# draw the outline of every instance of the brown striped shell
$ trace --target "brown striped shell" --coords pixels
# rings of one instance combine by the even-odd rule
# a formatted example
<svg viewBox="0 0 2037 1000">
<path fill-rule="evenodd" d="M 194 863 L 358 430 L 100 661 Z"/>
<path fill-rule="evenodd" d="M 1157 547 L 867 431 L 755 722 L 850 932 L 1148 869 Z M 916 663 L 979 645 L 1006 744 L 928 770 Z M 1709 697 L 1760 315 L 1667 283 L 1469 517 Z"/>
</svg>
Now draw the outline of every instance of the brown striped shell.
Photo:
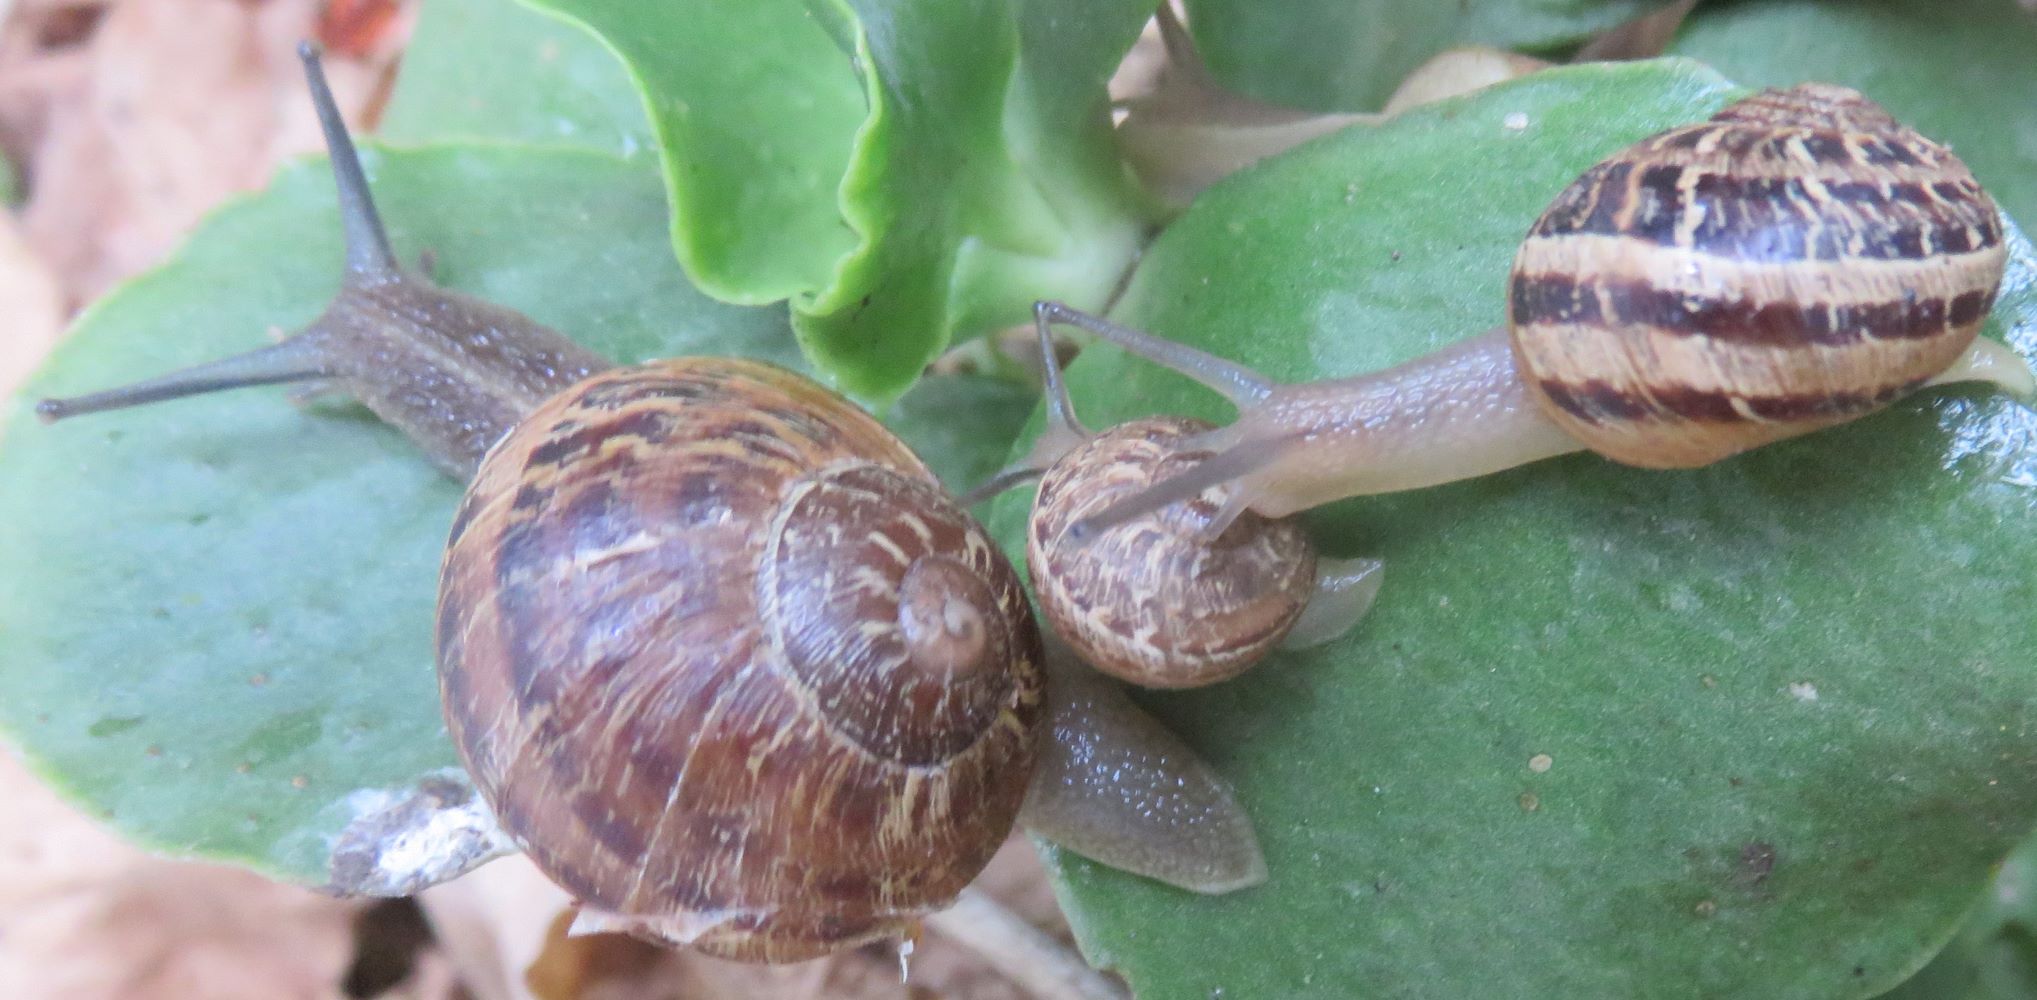
<svg viewBox="0 0 2037 1000">
<path fill-rule="evenodd" d="M 903 443 L 850 403 L 805 379 L 768 364 L 695 357 L 603 372 L 550 399 L 489 452 L 456 519 L 442 571 L 438 645 L 446 719 L 470 772 L 504 827 L 545 873 L 582 900 L 589 923 L 747 960 L 792 961 L 907 931 L 918 915 L 945 905 L 979 872 L 1012 827 L 1029 778 L 1042 711 L 1039 635 L 1012 567 Z"/>
<path fill-rule="evenodd" d="M 1212 429 L 1202 421 L 1167 417 L 1131 421 L 1099 433 L 1055 463 L 1043 476 L 1028 527 L 1028 560 L 1037 600 L 1055 630 L 1088 663 L 1129 683 L 1179 689 L 1232 678 L 1253 665 L 1284 638 L 1308 603 L 1316 582 L 1316 550 L 1294 519 L 1269 519 L 1246 511 L 1214 542 L 1203 540 L 1200 529 L 1218 513 L 1221 488 L 1077 542 L 1066 529 L 1074 522 L 1103 510 L 1114 501 L 1195 466 L 1210 452 L 1184 448 L 1184 440 Z"/>
<path fill-rule="evenodd" d="M 1512 271 L 1508 314 L 1519 370 L 1546 413 L 1586 446 L 1620 462 L 1647 467 L 1690 467 L 1866 414 L 1910 392 L 1960 359 L 1988 312 L 2005 270 L 2006 253 L 1996 206 L 1953 153 L 1910 130 L 1853 90 L 1808 84 L 1749 96 L 1706 121 L 1647 138 L 1593 167 L 1561 194 L 1527 234 Z"/>
</svg>

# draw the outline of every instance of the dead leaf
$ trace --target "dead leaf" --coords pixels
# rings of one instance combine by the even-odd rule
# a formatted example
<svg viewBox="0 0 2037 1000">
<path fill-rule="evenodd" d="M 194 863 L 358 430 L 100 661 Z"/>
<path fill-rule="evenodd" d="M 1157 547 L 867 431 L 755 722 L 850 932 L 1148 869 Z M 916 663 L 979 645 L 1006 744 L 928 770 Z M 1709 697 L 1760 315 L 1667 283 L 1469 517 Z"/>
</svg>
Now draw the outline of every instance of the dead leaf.
<svg viewBox="0 0 2037 1000">
<path fill-rule="evenodd" d="M 9 803 L 9 822 L 0 828 L 0 997 L 62 997 L 68 1000 L 219 1000 L 341 997 L 340 982 L 354 955 L 353 924 L 358 904 L 335 900 L 234 868 L 159 859 L 126 844 L 61 802 L 10 755 L 0 754 L 0 797 Z"/>
<path fill-rule="evenodd" d="M 1551 65 L 1547 61 L 1487 46 L 1466 46 L 1445 50 L 1421 64 L 1404 79 L 1384 105 L 1384 114 L 1395 115 L 1412 108 L 1458 96 L 1538 71 Z"/>
<path fill-rule="evenodd" d="M 405 12 L 398 0 L 328 0 L 317 21 L 316 38 L 331 55 L 354 59 L 363 59 L 380 54 L 391 54 L 396 45 L 408 38 L 410 31 L 401 21 Z"/>
<path fill-rule="evenodd" d="M 321 147 L 292 47 L 313 32 L 319 0 L 129 0 L 110 6 L 83 46 L 39 50 L 21 37 L 30 30 L 10 28 L 0 52 L 24 52 L 25 68 L 0 70 L 0 138 L 33 129 L 34 146 L 22 159 L 29 195 L 22 215 L 29 242 L 63 279 L 67 306 L 76 308 L 120 280 L 163 259 L 220 200 L 264 185 L 280 159 Z M 335 59 L 327 65 L 342 106 L 354 111 L 367 105 L 382 68 Z"/>
<path fill-rule="evenodd" d="M 4 334 L 0 334 L 0 398 L 10 393 L 41 359 L 61 332 L 64 314 L 58 282 L 45 263 L 29 249 L 13 216 L 0 211 L 0 316 L 6 317 Z"/>
<path fill-rule="evenodd" d="M 1028 1000 L 1029 995 L 994 971 L 976 953 L 935 933 L 925 933 L 916 947 L 910 984 L 900 984 L 897 954 L 891 945 L 874 945 L 829 958 L 778 967 L 724 961 L 689 952 L 664 949 L 617 935 L 565 936 L 572 917 L 571 899 L 520 856 L 496 861 L 464 877 L 426 891 L 419 898 L 444 948 L 477 1000 L 638 1000 L 642 998 L 687 998 L 691 1000 L 907 1000 L 954 997 L 976 1000 Z M 1030 842 L 1016 837 L 1001 850 L 975 885 L 1011 910 L 1066 942 L 1068 933 Z"/>
</svg>

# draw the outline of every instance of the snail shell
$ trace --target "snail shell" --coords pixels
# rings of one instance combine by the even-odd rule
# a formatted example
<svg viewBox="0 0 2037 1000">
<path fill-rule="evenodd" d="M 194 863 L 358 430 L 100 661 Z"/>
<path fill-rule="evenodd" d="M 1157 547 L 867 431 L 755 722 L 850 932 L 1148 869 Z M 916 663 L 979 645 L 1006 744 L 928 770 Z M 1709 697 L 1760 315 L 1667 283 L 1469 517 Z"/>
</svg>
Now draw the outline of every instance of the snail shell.
<svg viewBox="0 0 2037 1000">
<path fill-rule="evenodd" d="M 438 650 L 447 721 L 470 772 L 512 839 L 592 912 L 591 924 L 749 960 L 791 961 L 906 932 L 917 915 L 946 904 L 979 872 L 1013 825 L 1029 777 L 1042 715 L 1041 648 L 1016 574 L 907 447 L 855 406 L 803 378 L 762 363 L 694 357 L 606 371 L 545 402 L 488 453 L 457 517 L 442 569 Z"/>
<path fill-rule="evenodd" d="M 1028 562 L 1042 613 L 1085 661 L 1106 673 L 1143 686 L 1177 688 L 1213 683 L 1244 672 L 1283 640 L 1302 614 L 1316 588 L 1317 553 L 1298 522 L 1244 513 L 1214 540 L 1204 532 L 1222 505 L 1205 495 L 1079 541 L 1068 535 L 1068 525 L 1196 464 L 1210 453 L 1184 445 L 1213 426 L 1193 419 L 1147 418 L 1118 425 L 1089 439 L 1045 471 L 1028 525 Z"/>
<path fill-rule="evenodd" d="M 1941 373 L 1967 350 L 1992 304 L 2007 260 L 1997 208 L 1962 162 L 1851 89 L 1808 84 L 1746 98 L 1702 123 L 1661 133 L 1594 165 L 1555 200 L 1522 243 L 1512 271 L 1508 320 L 1521 373 L 1546 415 L 1589 448 L 1623 463 L 1649 467 L 1695 467 L 1763 444 L 1846 421 L 1885 406 Z"/>
</svg>

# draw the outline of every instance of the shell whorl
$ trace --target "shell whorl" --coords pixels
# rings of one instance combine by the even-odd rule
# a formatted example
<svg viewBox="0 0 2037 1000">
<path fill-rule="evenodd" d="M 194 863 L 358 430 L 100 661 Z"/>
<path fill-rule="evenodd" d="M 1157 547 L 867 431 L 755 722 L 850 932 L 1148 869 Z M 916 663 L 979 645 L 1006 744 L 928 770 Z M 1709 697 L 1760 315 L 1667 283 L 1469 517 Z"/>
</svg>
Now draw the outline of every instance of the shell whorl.
<svg viewBox="0 0 2037 1000">
<path fill-rule="evenodd" d="M 1993 302 L 2007 259 L 1997 207 L 1958 159 L 1850 89 L 1808 84 L 1746 97 L 1707 121 L 1647 138 L 1594 166 L 1562 193 L 1534 225 L 1518 252 L 1511 277 L 1508 320 L 1522 374 L 1546 414 L 1591 449 L 1628 465 L 1695 467 L 1756 446 L 1851 419 L 1893 402 L 1950 366 L 1972 341 Z"/>
<path fill-rule="evenodd" d="M 1070 524 L 1103 510 L 1114 501 L 1189 469 L 1210 453 L 1185 447 L 1187 440 L 1211 429 L 1209 424 L 1183 418 L 1153 418 L 1125 423 L 1100 433 L 1057 462 L 1042 479 L 1028 529 L 1028 563 L 1040 607 L 1057 632 L 1089 664 L 1129 682 L 1152 687 L 1189 687 L 1221 681 L 1248 669 L 1284 638 L 1308 603 L 1315 585 L 1316 551 L 1298 522 L 1245 512 L 1214 542 L 1205 541 L 1199 532 L 1219 511 L 1208 494 L 1075 542 L 1067 532 Z"/>
<path fill-rule="evenodd" d="M 755 362 L 695 357 L 601 373 L 547 402 L 490 452 L 456 519 L 442 572 L 438 660 L 449 726 L 474 778 L 507 830 L 544 871 L 600 916 L 595 924 L 749 960 L 790 961 L 900 932 L 919 914 L 947 903 L 986 863 L 1013 824 L 1029 775 L 1042 709 L 1039 638 L 1015 572 L 902 443 L 852 404 L 795 374 Z"/>
</svg>

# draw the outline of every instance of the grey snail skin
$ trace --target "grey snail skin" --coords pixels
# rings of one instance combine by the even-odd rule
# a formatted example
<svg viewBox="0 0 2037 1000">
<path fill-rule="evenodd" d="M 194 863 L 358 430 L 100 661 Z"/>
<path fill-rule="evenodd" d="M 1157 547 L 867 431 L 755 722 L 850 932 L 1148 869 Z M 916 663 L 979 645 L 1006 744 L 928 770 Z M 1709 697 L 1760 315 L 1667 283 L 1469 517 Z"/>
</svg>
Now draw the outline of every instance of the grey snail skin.
<svg viewBox="0 0 2037 1000">
<path fill-rule="evenodd" d="M 802 376 L 761 362 L 685 357 L 620 368 L 516 312 L 438 286 L 398 264 L 311 46 L 300 50 L 332 160 L 346 236 L 345 282 L 323 315 L 294 336 L 248 353 L 117 389 L 40 403 L 45 421 L 245 386 L 307 381 L 344 392 L 408 435 L 439 468 L 468 482 L 442 561 L 436 647 L 444 715 L 465 766 L 505 838 L 581 902 L 581 929 L 614 930 L 749 961 L 791 961 L 914 932 L 922 915 L 950 904 L 1013 830 L 1049 729 L 1040 634 L 1015 570 L 909 448 L 857 406 Z M 1157 821 L 1106 781 L 1106 800 L 1083 813 L 1134 843 Z M 1172 742 L 1160 743 L 1153 781 L 1222 784 Z M 1139 754 L 1151 733 L 1131 728 L 1083 734 L 1093 744 Z M 1206 884 L 1238 880 L 1194 857 L 1169 869 Z M 1045 781 L 1043 795 L 1098 793 L 1096 784 Z"/>
<path fill-rule="evenodd" d="M 978 499 L 1035 477 L 1041 482 L 1027 524 L 1027 563 L 1036 599 L 1056 635 L 1094 668 L 1132 684 L 1163 689 L 1202 686 L 1238 676 L 1277 648 L 1312 645 L 1340 635 L 1365 614 L 1379 588 L 1382 564 L 1373 559 L 1322 559 L 1297 519 L 1241 514 L 1216 537 L 1205 537 L 1206 525 L 1225 505 L 1226 484 L 1215 485 L 1208 493 L 1119 524 L 1078 542 L 1066 531 L 1070 525 L 1194 466 L 1210 454 L 1188 444 L 1214 429 L 1205 422 L 1181 417 L 1148 417 L 1092 433 L 1078 421 L 1052 348 L 1050 325 L 1074 313 L 1062 305 L 1042 301 L 1034 309 L 1046 381 L 1046 427 L 1025 458 L 964 498 Z"/>
<path fill-rule="evenodd" d="M 1068 309 L 1058 315 L 1094 335 L 1202 381 L 1238 406 L 1239 420 L 1186 441 L 1210 457 L 1069 526 L 1073 538 L 1088 537 L 1223 484 L 1228 499 L 1204 530 L 1214 538 L 1246 510 L 1274 518 L 1342 498 L 1432 486 L 1583 449 L 1641 468 L 1688 468 L 1864 416 L 1927 386 L 1979 380 L 2028 399 L 2036 383 L 2027 364 L 2001 344 L 1976 336 L 2002 282 L 2007 254 L 1997 207 L 1959 159 L 1852 90 L 1819 83 L 1757 93 L 1700 122 L 1646 138 L 1587 170 L 1548 207 L 1520 245 L 1510 276 L 1506 326 L 1376 374 L 1284 385 L 1219 357 Z"/>
</svg>

